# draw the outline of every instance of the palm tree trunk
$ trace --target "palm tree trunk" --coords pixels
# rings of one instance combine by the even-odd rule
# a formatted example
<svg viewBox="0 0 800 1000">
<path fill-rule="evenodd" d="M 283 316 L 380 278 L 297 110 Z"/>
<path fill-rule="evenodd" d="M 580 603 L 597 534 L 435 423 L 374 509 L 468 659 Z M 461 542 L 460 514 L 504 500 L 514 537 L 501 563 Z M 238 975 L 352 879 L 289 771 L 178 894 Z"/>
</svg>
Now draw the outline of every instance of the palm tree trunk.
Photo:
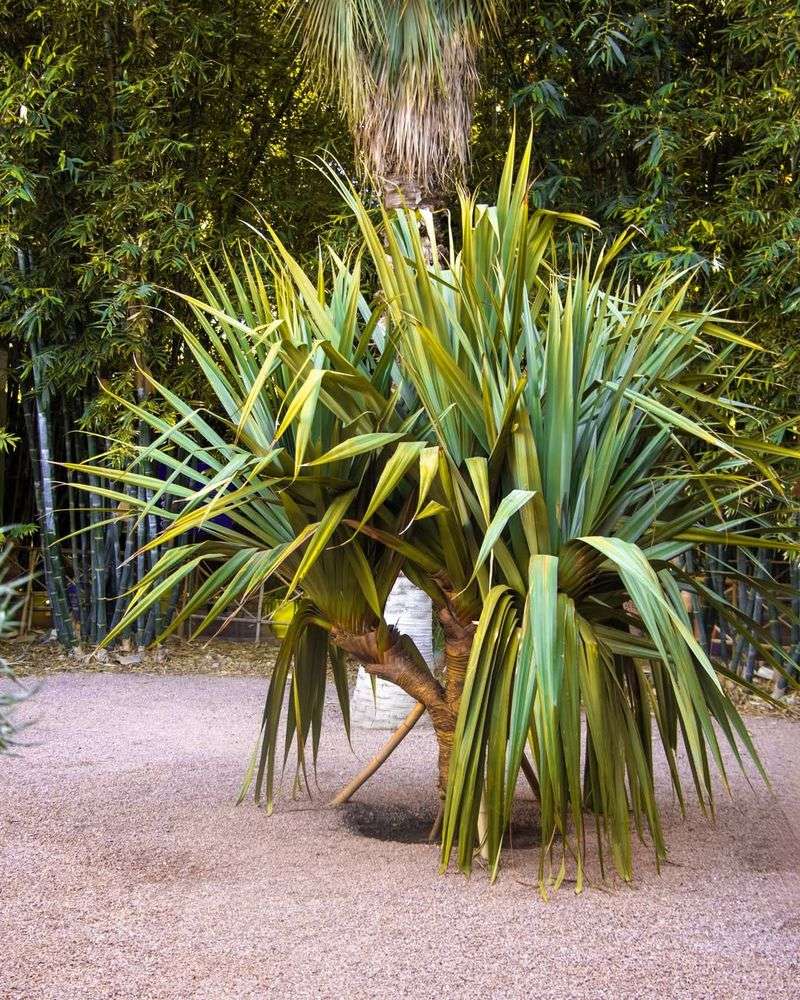
<svg viewBox="0 0 800 1000">
<path fill-rule="evenodd" d="M 399 209 L 408 209 L 412 210 L 431 207 L 423 203 L 424 197 L 420 186 L 412 176 L 398 176 L 384 179 L 381 192 L 381 199 L 385 208 L 389 211 Z"/>
</svg>

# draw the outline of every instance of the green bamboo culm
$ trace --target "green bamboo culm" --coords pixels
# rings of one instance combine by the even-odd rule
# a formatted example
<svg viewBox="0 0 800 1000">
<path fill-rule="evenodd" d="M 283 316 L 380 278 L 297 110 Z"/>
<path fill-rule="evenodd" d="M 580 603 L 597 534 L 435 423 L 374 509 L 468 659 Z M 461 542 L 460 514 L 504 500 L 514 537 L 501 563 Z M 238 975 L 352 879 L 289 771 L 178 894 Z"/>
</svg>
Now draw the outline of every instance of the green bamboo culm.
<svg viewBox="0 0 800 1000">
<path fill-rule="evenodd" d="M 73 585 L 75 592 L 81 639 L 85 639 L 88 631 L 88 603 L 86 591 L 81 581 L 82 567 L 80 530 L 82 526 L 82 511 L 79 507 L 74 482 L 76 474 L 71 468 L 66 471 L 67 487 L 70 555 Z M 68 404 L 65 400 L 63 411 L 64 426 L 63 430 L 64 452 L 68 463 L 74 463 L 75 457 L 74 436 L 71 431 L 72 415 Z"/>
<path fill-rule="evenodd" d="M 64 647 L 71 650 L 76 644 L 76 638 L 67 597 L 67 589 L 60 547 L 58 543 L 50 442 L 50 429 L 51 409 L 49 405 L 49 396 L 42 386 L 38 361 L 40 356 L 38 335 L 33 334 L 31 348 L 33 357 L 34 395 L 24 397 L 23 404 L 26 427 L 28 434 L 35 499 L 40 526 L 46 585 L 57 636 Z"/>
<path fill-rule="evenodd" d="M 22 401 L 31 454 L 31 467 L 37 513 L 40 526 L 45 582 L 56 632 L 59 640 L 65 648 L 70 649 L 77 645 L 67 598 L 62 559 L 58 542 L 50 467 L 49 451 L 46 432 L 46 417 L 37 409 L 38 420 L 34 418 L 35 402 L 28 397 Z M 44 444 L 41 438 L 39 434 L 44 434 Z"/>
<path fill-rule="evenodd" d="M 98 492 L 100 485 L 99 477 L 91 473 L 89 477 L 90 493 L 89 497 L 90 507 L 90 522 L 91 584 L 91 643 L 96 644 L 102 642 L 107 633 L 107 618 L 105 538 L 103 528 L 103 502 Z M 98 452 L 96 440 L 92 433 L 86 433 L 88 454 L 94 465 Z"/>
<path fill-rule="evenodd" d="M 133 557 L 136 534 L 133 515 L 126 508 L 133 508 L 132 498 L 135 488 L 130 486 L 126 486 L 125 493 L 125 503 L 126 511 L 124 523 L 125 527 L 125 542 L 122 554 L 122 560 L 118 564 L 115 582 L 116 588 L 116 598 L 114 611 L 110 626 L 110 631 L 114 631 L 122 618 L 130 599 L 129 590 L 132 583 L 135 565 Z"/>
<path fill-rule="evenodd" d="M 23 396 L 23 407 L 27 433 L 36 506 L 40 526 L 46 585 L 57 635 L 64 648 L 71 649 L 77 644 L 67 597 L 67 589 L 57 530 L 52 469 L 50 422 L 52 417 L 49 394 L 42 381 L 41 360 L 42 355 L 40 333 L 34 329 L 29 338 L 34 388 L 33 396 Z M 33 264 L 32 255 L 18 248 L 17 260 L 20 273 L 25 276 L 31 272 Z"/>
</svg>

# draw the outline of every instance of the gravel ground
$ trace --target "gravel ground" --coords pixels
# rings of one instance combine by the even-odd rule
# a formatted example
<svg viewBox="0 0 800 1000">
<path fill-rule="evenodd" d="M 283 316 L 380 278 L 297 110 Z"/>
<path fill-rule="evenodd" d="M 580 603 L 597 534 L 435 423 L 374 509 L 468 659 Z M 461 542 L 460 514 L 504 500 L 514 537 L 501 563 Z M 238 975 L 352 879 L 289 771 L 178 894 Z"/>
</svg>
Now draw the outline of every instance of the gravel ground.
<svg viewBox="0 0 800 1000">
<path fill-rule="evenodd" d="M 382 741 L 382 734 L 357 734 L 354 759 L 330 707 L 314 801 L 283 801 L 271 819 L 251 804 L 233 805 L 263 701 L 263 679 L 78 673 L 48 676 L 31 707 L 36 719 L 23 757 L 0 763 L 0 996 L 5 1000 L 108 998 L 394 998 L 748 998 L 797 997 L 800 972 L 800 725 L 778 717 L 749 720 L 774 782 L 774 794 L 735 776 L 733 801 L 720 796 L 715 827 L 694 811 L 683 824 L 670 800 L 665 805 L 670 862 L 658 875 L 645 848 L 638 848 L 635 885 L 595 885 L 578 897 L 566 887 L 544 903 L 535 891 L 536 856 L 520 833 L 499 882 L 492 887 L 480 871 L 468 881 L 458 874 L 436 875 L 436 849 L 418 840 L 434 811 L 431 731 L 414 731 L 351 807 L 332 813 L 321 806 Z"/>
</svg>

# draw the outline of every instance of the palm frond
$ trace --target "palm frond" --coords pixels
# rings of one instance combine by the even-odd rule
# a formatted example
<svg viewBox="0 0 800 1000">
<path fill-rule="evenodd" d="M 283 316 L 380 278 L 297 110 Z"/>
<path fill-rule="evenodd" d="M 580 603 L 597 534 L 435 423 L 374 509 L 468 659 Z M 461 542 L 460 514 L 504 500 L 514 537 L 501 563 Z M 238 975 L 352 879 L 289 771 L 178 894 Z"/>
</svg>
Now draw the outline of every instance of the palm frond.
<svg viewBox="0 0 800 1000">
<path fill-rule="evenodd" d="M 440 188 L 446 180 L 462 175 L 467 163 L 472 101 L 477 87 L 476 54 L 482 31 L 491 31 L 495 24 L 497 5 L 481 0 L 396 0 L 384 4 L 371 0 L 306 0 L 294 4 L 290 17 L 300 43 L 302 55 L 317 85 L 332 97 L 349 122 L 363 166 L 378 179 L 380 186 L 415 206 L 419 197 Z"/>
</svg>

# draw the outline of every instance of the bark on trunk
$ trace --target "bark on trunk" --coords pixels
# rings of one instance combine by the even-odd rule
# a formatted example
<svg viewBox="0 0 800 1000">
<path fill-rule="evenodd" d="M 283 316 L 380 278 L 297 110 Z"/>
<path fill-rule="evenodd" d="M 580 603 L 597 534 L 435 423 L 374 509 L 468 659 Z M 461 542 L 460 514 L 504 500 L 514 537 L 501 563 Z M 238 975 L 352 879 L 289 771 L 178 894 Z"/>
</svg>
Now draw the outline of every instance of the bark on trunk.
<svg viewBox="0 0 800 1000">
<path fill-rule="evenodd" d="M 438 613 L 439 620 L 442 626 L 445 642 L 444 656 L 445 670 L 445 699 L 452 722 L 452 727 L 449 732 L 443 732 L 439 742 L 439 763 L 440 787 L 446 789 L 447 780 L 452 752 L 453 737 L 466 675 L 466 671 L 476 627 L 471 620 L 464 621 L 448 608 L 441 608 Z"/>
<path fill-rule="evenodd" d="M 333 641 L 360 662 L 368 673 L 397 685 L 425 707 L 433 725 L 438 747 L 438 782 L 440 793 L 443 797 L 446 790 L 455 729 L 475 628 L 471 620 L 464 621 L 446 607 L 438 612 L 445 636 L 445 656 L 446 686 L 442 686 L 422 659 L 411 641 L 394 627 L 389 628 L 384 648 L 380 648 L 377 630 L 361 635 L 351 635 L 337 630 L 332 633 Z"/>
<path fill-rule="evenodd" d="M 432 213 L 435 244 L 428 238 L 428 229 L 421 225 L 421 232 L 424 251 L 429 263 L 436 257 L 445 265 L 447 260 L 447 233 L 440 211 L 444 206 L 443 198 L 431 191 L 423 189 L 413 177 L 403 176 L 384 178 L 381 188 L 381 198 L 384 208 L 388 211 L 404 209 L 415 211 L 426 211 Z"/>
<path fill-rule="evenodd" d="M 377 630 L 358 635 L 335 630 L 331 633 L 332 640 L 361 663 L 367 671 L 375 676 L 394 683 L 423 705 L 431 719 L 439 748 L 439 781 L 440 795 L 446 790 L 447 775 L 456 717 L 448 705 L 444 689 L 417 652 L 412 642 L 391 625 L 387 630 L 383 643 L 379 642 L 379 634 Z"/>
<path fill-rule="evenodd" d="M 419 185 L 410 177 L 390 177 L 384 179 L 381 189 L 381 199 L 386 210 L 407 209 L 413 210 L 427 206 L 423 205 L 423 193 Z"/>
<path fill-rule="evenodd" d="M 442 608 L 438 616 L 444 633 L 445 643 L 446 701 L 451 709 L 457 714 L 464 685 L 466 672 L 476 628 L 472 621 L 463 621 L 447 608 Z"/>
</svg>

